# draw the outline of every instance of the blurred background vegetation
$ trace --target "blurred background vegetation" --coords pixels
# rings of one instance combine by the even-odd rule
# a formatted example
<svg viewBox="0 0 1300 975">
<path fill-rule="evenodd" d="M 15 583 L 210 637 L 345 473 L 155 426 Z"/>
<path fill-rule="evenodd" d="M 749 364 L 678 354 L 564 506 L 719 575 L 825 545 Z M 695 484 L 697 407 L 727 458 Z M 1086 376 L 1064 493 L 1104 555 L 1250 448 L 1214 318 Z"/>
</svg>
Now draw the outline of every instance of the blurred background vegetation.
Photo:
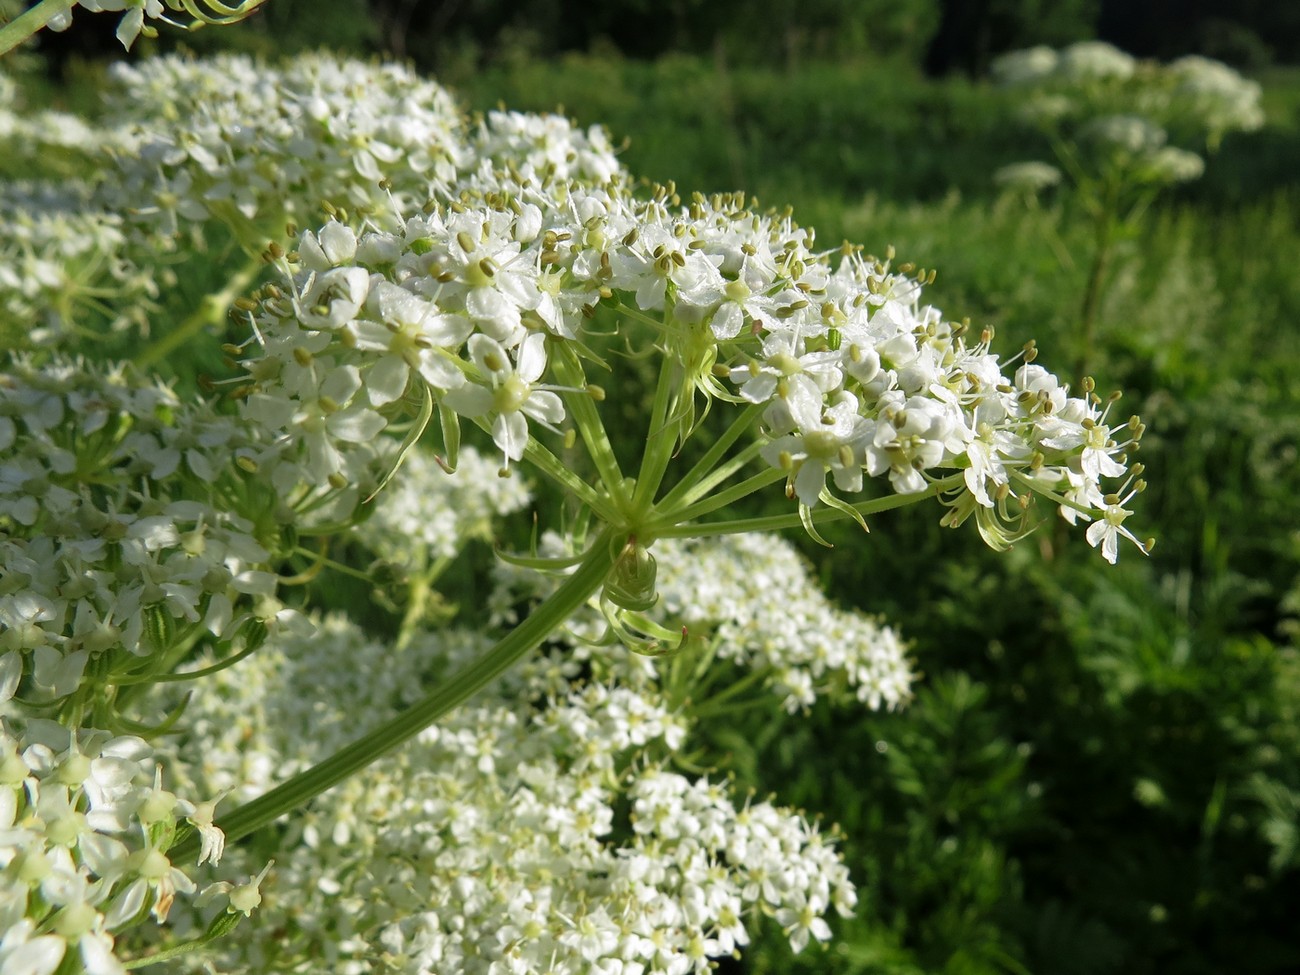
<svg viewBox="0 0 1300 975">
<path fill-rule="evenodd" d="M 1120 246 L 1101 306 L 1095 371 L 1101 390 L 1126 389 L 1121 408 L 1141 413 L 1150 428 L 1141 452 L 1150 485 L 1133 520 L 1159 540 L 1150 559 L 1128 550 L 1114 569 L 1075 539 L 1048 530 L 1003 556 L 987 552 L 974 531 L 944 532 L 928 507 L 876 519 L 868 540 L 843 530 L 833 551 L 807 547 L 832 592 L 845 603 L 884 613 L 907 630 L 924 677 L 912 707 L 892 716 L 819 708 L 807 720 L 756 713 L 710 732 L 742 782 L 837 821 L 864 898 L 830 950 L 790 959 L 778 936 L 766 938 L 728 971 L 1092 975 L 1107 973 L 1284 973 L 1300 971 L 1300 671 L 1296 624 L 1300 604 L 1300 273 L 1300 3 L 1280 0 L 1116 0 L 617 0 L 274 0 L 242 26 L 140 43 L 138 51 L 231 48 L 272 56 L 315 47 L 407 58 L 457 91 L 467 108 L 557 109 L 629 140 L 623 158 L 633 174 L 703 192 L 743 187 L 768 205 L 791 206 L 828 246 L 845 237 L 941 271 L 928 296 L 947 312 L 997 327 L 1004 352 L 1037 337 L 1048 366 L 1072 361 L 1089 230 L 1066 190 L 1032 205 L 993 186 L 997 166 L 1042 154 L 1034 132 L 1016 121 L 1013 102 L 982 79 L 990 59 L 1007 49 L 1101 37 L 1138 56 L 1213 55 L 1250 73 L 1265 85 L 1266 128 L 1226 139 L 1201 180 L 1165 196 Z M 45 35 L 36 46 L 54 103 L 89 105 L 104 58 L 116 57 L 110 22 L 81 13 L 67 35 Z"/>
</svg>

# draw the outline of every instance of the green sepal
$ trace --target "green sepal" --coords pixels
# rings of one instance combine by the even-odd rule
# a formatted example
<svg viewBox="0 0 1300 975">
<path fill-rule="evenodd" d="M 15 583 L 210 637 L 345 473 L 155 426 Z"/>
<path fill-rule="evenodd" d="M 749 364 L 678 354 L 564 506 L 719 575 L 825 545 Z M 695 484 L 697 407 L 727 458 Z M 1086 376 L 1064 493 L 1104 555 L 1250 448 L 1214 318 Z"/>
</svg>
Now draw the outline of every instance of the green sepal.
<svg viewBox="0 0 1300 975">
<path fill-rule="evenodd" d="M 500 559 L 509 565 L 517 567 L 545 571 L 553 571 L 566 569 L 579 564 L 583 561 L 583 555 L 578 555 L 567 557 L 556 557 L 552 558 L 511 554 L 498 549 L 495 554 Z"/>
<path fill-rule="evenodd" d="M 402 442 L 392 465 L 369 496 L 364 499 L 363 504 L 369 504 L 383 489 L 397 472 L 406 456 L 423 434 L 432 416 L 434 405 L 432 390 L 426 383 L 419 384 L 423 394 L 419 413 Z"/>
<path fill-rule="evenodd" d="M 454 473 L 458 464 L 461 435 L 459 415 L 453 410 L 440 403 L 438 407 L 440 424 L 445 456 L 439 464 L 448 473 Z"/>
<path fill-rule="evenodd" d="M 686 627 L 676 630 L 669 629 L 644 614 L 616 607 L 608 598 L 602 597 L 599 607 L 607 623 L 607 632 L 599 643 L 606 644 L 619 643 L 631 652 L 648 657 L 669 657 L 679 652 L 686 643 L 688 636 Z"/>
<path fill-rule="evenodd" d="M 174 617 L 160 604 L 154 604 L 143 609 L 144 632 L 148 644 L 153 652 L 160 655 L 164 654 L 174 646 L 176 638 L 176 627 Z"/>
<path fill-rule="evenodd" d="M 220 913 L 212 920 L 201 941 L 205 943 L 212 941 L 224 936 L 233 930 L 243 919 L 245 915 L 238 911 L 233 911 L 229 909 Z"/>
<path fill-rule="evenodd" d="M 819 500 L 831 507 L 848 515 L 854 519 L 864 532 L 870 532 L 869 526 L 861 512 L 841 499 L 832 494 L 828 489 L 823 489 L 819 496 Z"/>
<path fill-rule="evenodd" d="M 800 501 L 798 505 L 798 511 L 801 523 L 809 537 L 819 544 L 827 548 L 835 547 L 823 538 L 817 530 L 809 506 Z M 854 515 L 861 519 L 860 513 L 853 511 Z"/>
</svg>

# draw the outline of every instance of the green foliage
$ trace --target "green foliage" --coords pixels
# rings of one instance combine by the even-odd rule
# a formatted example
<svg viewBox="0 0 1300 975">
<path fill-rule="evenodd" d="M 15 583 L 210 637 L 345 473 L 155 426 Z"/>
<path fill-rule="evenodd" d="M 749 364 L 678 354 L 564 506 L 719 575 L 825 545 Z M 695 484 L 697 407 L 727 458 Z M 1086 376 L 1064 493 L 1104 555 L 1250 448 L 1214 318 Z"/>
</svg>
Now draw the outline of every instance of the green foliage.
<svg viewBox="0 0 1300 975">
<path fill-rule="evenodd" d="M 895 197 L 941 198 L 952 184 L 975 193 L 987 183 L 987 174 L 1028 144 L 1029 132 L 1006 140 L 1009 109 L 978 86 L 958 79 L 926 83 L 910 68 L 895 64 L 851 65 L 835 62 L 812 63 L 791 74 L 731 63 L 725 59 L 674 56 L 647 63 L 604 56 L 568 55 L 558 62 L 510 61 L 448 79 L 473 109 L 487 110 L 500 103 L 538 111 L 562 110 L 584 124 L 603 123 L 616 137 L 630 140 L 624 158 L 633 171 L 705 192 L 742 188 L 771 204 L 830 197 L 838 203 L 886 186 Z"/>
</svg>

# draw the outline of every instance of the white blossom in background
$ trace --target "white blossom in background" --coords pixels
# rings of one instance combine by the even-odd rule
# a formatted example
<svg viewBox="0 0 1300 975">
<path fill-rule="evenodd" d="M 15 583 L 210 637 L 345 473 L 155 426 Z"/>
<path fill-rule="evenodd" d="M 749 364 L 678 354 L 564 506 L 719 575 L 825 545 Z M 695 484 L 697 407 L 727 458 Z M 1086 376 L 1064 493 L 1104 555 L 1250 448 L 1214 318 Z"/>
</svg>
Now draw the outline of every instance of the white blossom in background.
<svg viewBox="0 0 1300 975">
<path fill-rule="evenodd" d="M 524 509 L 532 499 L 523 477 L 498 477 L 499 463 L 468 447 L 460 452 L 455 473 L 446 472 L 426 450 L 415 449 L 406 455 L 395 478 L 375 500 L 375 512 L 354 530 L 358 538 L 376 554 L 395 565 L 411 569 L 421 568 L 433 559 L 451 559 L 473 538 L 491 539 L 494 522 L 501 516 Z"/>
<path fill-rule="evenodd" d="M 1079 41 L 1062 49 L 1054 68 L 1056 74 L 1069 81 L 1083 83 L 1114 80 L 1122 81 L 1131 78 L 1138 68 L 1138 61 L 1130 55 L 1105 42 L 1097 41 Z"/>
<path fill-rule="evenodd" d="M 9 78 L 0 73 L 0 136 L 9 151 L 42 163 L 49 167 L 57 167 L 61 164 L 60 154 L 65 153 L 79 160 L 87 158 L 101 148 L 100 141 L 103 135 L 96 127 L 79 116 L 64 112 L 43 109 L 32 111 L 21 110 L 22 101 L 18 85 Z M 16 160 L 11 157 L 5 163 L 11 167 Z"/>
<path fill-rule="evenodd" d="M 147 335 L 151 309 L 161 288 L 172 280 L 166 271 L 146 271 L 135 263 L 125 228 L 127 222 L 121 215 L 94 206 L 90 187 L 73 182 L 55 185 L 28 183 L 0 184 L 0 207 L 7 215 L 0 233 L 0 339 L 11 347 L 51 345 L 66 341 L 80 329 L 120 332 L 131 329 Z"/>
<path fill-rule="evenodd" d="M 55 360 L 39 367 L 27 361 L 12 362 L 0 381 L 0 554 L 0 650 L 22 656 L 25 678 L 16 696 L 27 703 L 54 703 L 74 693 L 89 668 L 106 687 L 116 678 L 162 663 L 175 643 L 200 634 L 238 650 L 271 629 L 301 625 L 300 616 L 280 603 L 277 577 L 269 568 L 273 550 L 285 545 L 281 532 L 293 522 L 305 529 L 333 504 L 357 504 L 360 492 L 323 493 L 261 430 L 203 404 L 184 404 L 167 386 L 141 379 L 125 367 L 95 367 L 77 360 Z M 252 477 L 252 469 L 285 486 L 281 489 Z M 295 516 L 296 505 L 313 509 Z"/>
<path fill-rule="evenodd" d="M 638 688 L 557 677 L 541 659 L 492 690 L 316 802 L 290 825 L 294 842 L 281 844 L 259 905 L 259 930 L 275 930 L 274 944 L 250 938 L 224 941 L 211 963 L 224 972 L 297 972 L 328 957 L 333 970 L 355 972 L 588 972 L 596 970 L 706 972 L 710 961 L 742 949 L 764 917 L 775 917 L 796 950 L 829 936 L 826 914 L 851 910 L 855 891 L 829 837 L 797 813 L 733 793 L 726 783 L 673 772 L 672 757 L 685 743 L 689 719 L 667 710 L 652 684 Z M 461 659 L 482 649 L 485 636 L 454 631 L 427 634 L 397 653 L 340 619 L 327 619 L 316 638 L 272 641 L 259 654 L 201 683 L 181 725 L 200 749 L 177 745 L 177 775 L 195 786 L 252 795 L 364 732 Z M 250 874 L 261 868 L 258 851 L 227 853 Z"/>
<path fill-rule="evenodd" d="M 622 172 L 605 130 L 596 125 L 578 131 L 561 115 L 498 111 L 490 111 L 470 135 L 470 145 L 476 157 L 500 163 L 509 160 L 559 179 L 577 179 L 599 183 L 606 183 Z"/>
<path fill-rule="evenodd" d="M 666 619 L 678 620 L 716 644 L 716 654 L 743 667 L 769 672 L 771 686 L 788 711 L 810 706 L 817 695 L 843 690 L 871 709 L 899 707 L 909 699 L 913 673 L 904 642 L 893 629 L 864 614 L 837 608 L 823 594 L 805 561 L 787 540 L 771 535 L 752 534 L 693 541 L 664 540 L 659 546 L 661 610 Z"/>
<path fill-rule="evenodd" d="M 133 199 L 142 219 L 168 219 L 175 198 L 192 199 L 218 218 L 279 223 L 317 210 L 323 198 L 341 206 L 365 208 L 384 198 L 378 183 L 386 177 L 409 192 L 420 193 L 432 177 L 450 175 L 465 152 L 462 124 L 453 102 L 443 88 L 397 65 L 370 65 L 323 54 L 299 57 L 282 68 L 267 67 L 245 56 L 225 55 L 213 59 L 159 58 L 113 68 L 105 125 L 133 132 L 133 151 L 119 159 L 115 191 Z M 278 234 L 280 228 L 268 225 L 263 232 Z"/>
<path fill-rule="evenodd" d="M 1183 111 L 1201 123 L 1209 132 L 1209 140 L 1212 147 L 1224 133 L 1232 131 L 1253 131 L 1262 127 L 1265 119 L 1261 103 L 1262 90 L 1258 82 L 1243 77 L 1225 64 L 1212 59 L 1189 54 L 1168 64 L 1168 72 L 1176 81 L 1173 96 L 1178 104 L 1187 106 Z"/>
<path fill-rule="evenodd" d="M 243 56 L 226 55 L 200 60 L 168 56 L 113 68 L 105 127 L 132 132 L 129 151 L 116 154 L 117 179 L 103 191 L 131 204 L 145 226 L 151 221 L 178 231 L 177 217 L 196 219 L 176 208 L 200 205 L 216 218 L 244 228 L 249 221 L 264 234 L 278 236 L 286 219 L 314 219 L 322 200 L 365 214 L 387 207 L 390 192 L 404 210 L 415 213 L 441 185 L 486 163 L 545 168 L 565 178 L 605 180 L 620 169 L 601 129 L 582 132 L 560 117 L 493 112 L 478 126 L 470 126 L 446 90 L 400 65 L 367 63 L 323 54 L 301 56 L 276 68 Z"/>
<path fill-rule="evenodd" d="M 1259 83 L 1245 78 L 1223 63 L 1199 56 L 1184 57 L 1167 64 L 1139 60 L 1104 42 L 1085 40 L 1057 51 L 1042 46 L 1003 55 L 991 66 L 994 80 L 1016 91 L 1022 114 L 1060 140 L 1077 141 L 1086 155 L 1063 161 L 1072 178 L 1113 178 L 1137 185 L 1168 185 L 1198 179 L 1205 165 L 1195 150 L 1215 150 L 1227 132 L 1258 130 L 1264 123 Z M 1041 172 L 1023 168 L 1036 164 L 1024 163 L 999 170 L 998 182 L 1034 191 L 1048 185 Z M 1035 186 L 1024 181 L 1033 174 Z"/>
<path fill-rule="evenodd" d="M 994 182 L 999 185 L 1008 187 L 1022 192 L 1037 193 L 1061 183 L 1062 173 L 1057 167 L 1041 162 L 1029 161 L 1010 164 L 999 168 L 994 175 Z"/>
</svg>

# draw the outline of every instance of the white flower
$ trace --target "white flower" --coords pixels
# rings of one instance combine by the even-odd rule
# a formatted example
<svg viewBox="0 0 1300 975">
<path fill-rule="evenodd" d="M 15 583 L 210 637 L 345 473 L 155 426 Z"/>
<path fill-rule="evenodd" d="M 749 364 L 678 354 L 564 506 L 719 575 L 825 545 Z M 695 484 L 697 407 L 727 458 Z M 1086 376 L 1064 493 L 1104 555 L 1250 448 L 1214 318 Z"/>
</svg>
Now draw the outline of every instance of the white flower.
<svg viewBox="0 0 1300 975">
<path fill-rule="evenodd" d="M 1087 542 L 1095 548 L 1099 547 L 1105 559 L 1112 564 L 1116 563 L 1118 555 L 1118 541 L 1121 536 L 1133 542 L 1141 551 L 1146 552 L 1146 545 L 1122 524 L 1132 513 L 1121 506 L 1134 495 L 1130 493 L 1126 498 L 1122 499 L 1112 497 L 1108 499 L 1101 518 L 1090 525 L 1086 533 Z"/>
<path fill-rule="evenodd" d="M 447 405 L 468 416 L 494 415 L 492 426 L 493 439 L 508 461 L 522 459 L 529 436 L 526 416 L 550 428 L 564 419 L 565 413 L 562 402 L 556 393 L 537 385 L 547 366 L 545 336 L 535 333 L 527 337 L 518 348 L 515 363 L 500 342 L 482 333 L 470 337 L 468 345 L 471 359 L 488 385 L 468 385 L 450 392 L 443 398 Z"/>
<path fill-rule="evenodd" d="M 34 924 L 28 919 L 24 919 L 5 933 L 0 941 L 0 971 L 7 975 L 52 975 L 62 960 L 67 948 L 65 940 L 60 936 L 49 934 L 33 937 Z"/>
<path fill-rule="evenodd" d="M 873 477 L 888 472 L 891 483 L 899 493 L 915 493 L 925 490 L 927 483 L 922 472 L 939 464 L 944 459 L 946 446 L 957 430 L 947 409 L 935 401 L 915 396 L 902 403 L 884 409 L 878 420 L 868 421 L 869 429 L 865 458 L 866 469 Z"/>
<path fill-rule="evenodd" d="M 849 392 L 839 392 L 827 403 L 804 384 L 791 384 L 789 395 L 782 401 L 796 427 L 796 432 L 777 438 L 762 449 L 763 458 L 775 467 L 788 467 L 792 474 L 793 491 L 802 504 L 812 507 L 816 505 L 825 485 L 826 473 L 831 471 L 837 487 L 848 492 L 861 491 L 865 443 L 869 428 L 866 420 L 858 414 L 858 400 Z"/>
</svg>

